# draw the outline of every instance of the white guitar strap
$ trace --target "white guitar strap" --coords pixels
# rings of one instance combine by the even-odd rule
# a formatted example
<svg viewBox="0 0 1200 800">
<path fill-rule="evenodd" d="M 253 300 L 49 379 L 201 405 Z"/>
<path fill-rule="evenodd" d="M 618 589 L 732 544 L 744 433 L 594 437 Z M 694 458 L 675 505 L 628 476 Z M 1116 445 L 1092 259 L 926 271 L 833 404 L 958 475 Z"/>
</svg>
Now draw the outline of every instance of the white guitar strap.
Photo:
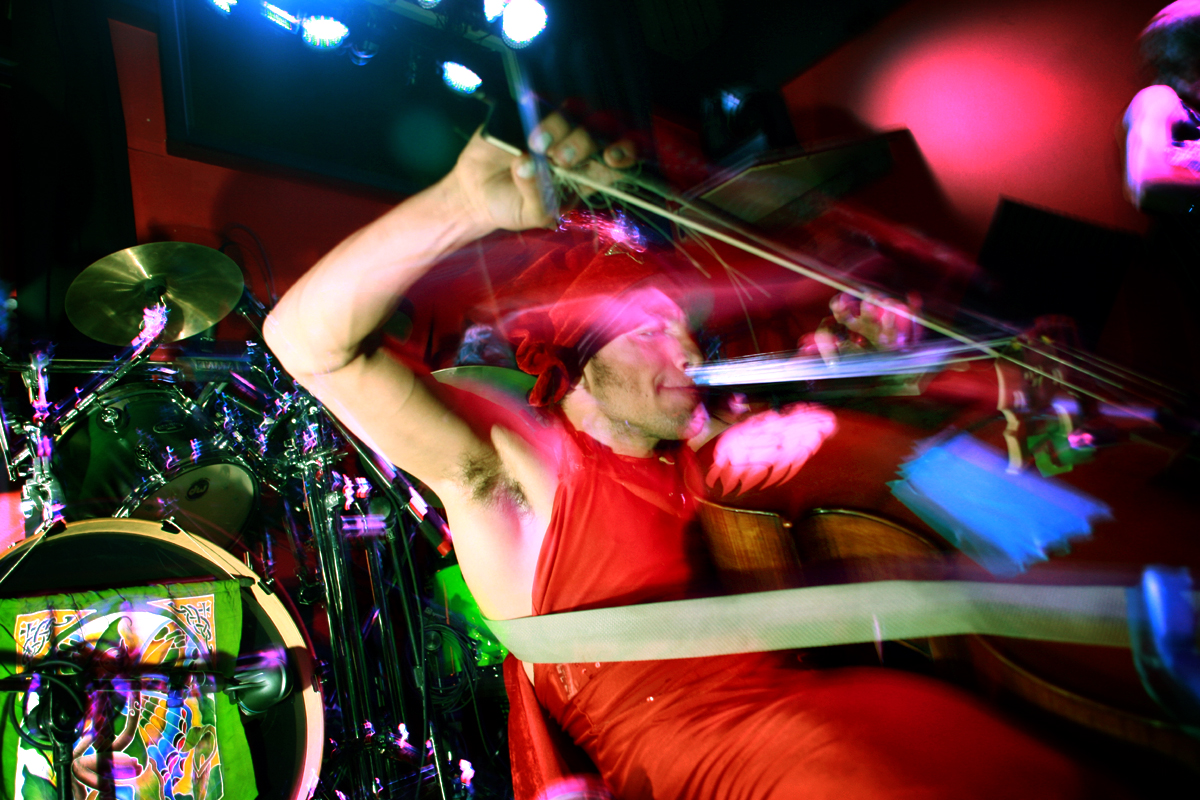
<svg viewBox="0 0 1200 800">
<path fill-rule="evenodd" d="M 505 620 L 485 620 L 489 628 L 511 653 L 528 663 L 563 663 L 633 661 L 707 656 L 935 636 L 979 634 L 1129 648 L 1126 593 L 1138 590 L 1104 586 L 1051 586 L 961 581 L 881 581 L 814 587 L 561 613 Z"/>
</svg>

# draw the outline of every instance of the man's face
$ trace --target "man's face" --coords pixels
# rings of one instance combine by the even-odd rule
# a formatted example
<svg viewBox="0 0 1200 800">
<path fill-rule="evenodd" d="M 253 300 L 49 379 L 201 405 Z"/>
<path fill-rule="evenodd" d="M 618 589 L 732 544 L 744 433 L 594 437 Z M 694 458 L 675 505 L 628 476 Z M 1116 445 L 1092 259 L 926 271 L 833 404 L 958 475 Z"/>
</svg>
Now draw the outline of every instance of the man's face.
<svg viewBox="0 0 1200 800">
<path fill-rule="evenodd" d="M 604 415 L 617 427 L 627 426 L 655 440 L 687 438 L 696 423 L 700 400 L 693 382 L 685 372 L 686 366 L 700 363 L 701 357 L 688 329 L 685 317 L 680 307 L 658 289 L 642 288 L 622 298 L 629 301 L 622 313 L 629 316 L 621 321 L 629 330 L 603 346 L 587 364 L 584 371 L 589 390 Z"/>
</svg>

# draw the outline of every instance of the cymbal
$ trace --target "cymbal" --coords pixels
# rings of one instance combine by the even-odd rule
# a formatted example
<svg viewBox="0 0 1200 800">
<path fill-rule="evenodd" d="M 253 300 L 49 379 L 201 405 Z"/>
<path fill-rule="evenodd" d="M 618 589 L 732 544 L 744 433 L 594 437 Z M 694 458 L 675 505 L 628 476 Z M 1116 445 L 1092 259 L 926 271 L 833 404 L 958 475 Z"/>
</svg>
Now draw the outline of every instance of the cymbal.
<svg viewBox="0 0 1200 800">
<path fill-rule="evenodd" d="M 78 329 L 91 338 L 113 345 L 128 345 L 139 334 L 145 308 L 162 299 L 169 309 L 168 324 L 161 341 L 174 341 L 191 336 L 214 325 L 230 313 L 241 297 L 244 285 L 241 271 L 231 259 L 215 249 L 191 243 L 163 242 L 134 246 L 105 257 L 88 266 L 75 279 L 66 292 L 65 307 L 67 316 Z"/>
<path fill-rule="evenodd" d="M 508 395 L 523 403 L 536 382 L 536 377 L 513 368 L 483 365 L 463 365 L 434 371 L 430 375 L 441 383 L 470 391 L 476 389 L 481 385 Z"/>
</svg>

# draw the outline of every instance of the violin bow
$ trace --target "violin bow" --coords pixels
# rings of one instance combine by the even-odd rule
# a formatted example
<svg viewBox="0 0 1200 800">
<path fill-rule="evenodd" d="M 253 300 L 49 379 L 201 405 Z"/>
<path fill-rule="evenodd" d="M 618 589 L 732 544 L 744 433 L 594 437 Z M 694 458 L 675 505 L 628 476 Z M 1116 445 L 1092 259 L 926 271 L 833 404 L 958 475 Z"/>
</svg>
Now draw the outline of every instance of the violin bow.
<svg viewBox="0 0 1200 800">
<path fill-rule="evenodd" d="M 623 174 L 620 181 L 661 198 L 658 202 L 595 178 L 581 171 L 548 164 L 551 174 L 565 184 L 578 184 L 624 204 L 662 217 L 686 230 L 709 237 L 861 300 L 871 301 L 869 292 L 836 276 L 832 267 L 814 257 L 790 251 L 785 255 L 776 252 L 777 246 L 701 202 L 690 200 L 665 187 L 655 186 L 643 178 Z M 956 341 L 989 357 L 1009 361 L 1032 373 L 1099 402 L 1107 403 L 1111 400 L 1058 374 L 1029 363 L 1013 353 L 998 349 L 1012 340 L 979 341 L 906 306 L 899 305 L 888 309 L 917 325 Z M 1150 400 L 1123 382 L 1099 374 L 1100 369 L 1113 369 L 1106 362 L 1093 358 L 1096 368 L 1089 368 L 1070 363 L 1061 355 L 1022 340 L 1021 347 L 1072 369 L 1122 392 L 1139 395 L 1141 399 Z M 1130 414 L 1152 421 L 1142 410 L 1118 401 Z M 1132 378 L 1152 382 L 1126 369 L 1120 369 Z M 676 204 L 689 215 L 666 207 L 667 202 Z"/>
</svg>

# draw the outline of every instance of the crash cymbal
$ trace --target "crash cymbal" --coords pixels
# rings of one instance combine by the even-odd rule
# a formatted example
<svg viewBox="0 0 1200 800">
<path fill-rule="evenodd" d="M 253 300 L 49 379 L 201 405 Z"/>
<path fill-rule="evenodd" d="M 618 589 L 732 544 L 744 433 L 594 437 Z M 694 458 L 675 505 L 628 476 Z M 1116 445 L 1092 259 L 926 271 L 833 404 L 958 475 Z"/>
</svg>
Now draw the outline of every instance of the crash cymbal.
<svg viewBox="0 0 1200 800">
<path fill-rule="evenodd" d="M 231 259 L 215 249 L 191 243 L 163 242 L 134 246 L 100 259 L 83 270 L 68 288 L 65 300 L 66 314 L 73 324 L 87 336 L 109 344 L 128 345 L 140 331 L 144 309 L 161 298 L 169 308 L 168 324 L 161 341 L 176 341 L 207 329 L 225 317 L 240 300 L 244 286 L 241 271 Z"/>
</svg>

